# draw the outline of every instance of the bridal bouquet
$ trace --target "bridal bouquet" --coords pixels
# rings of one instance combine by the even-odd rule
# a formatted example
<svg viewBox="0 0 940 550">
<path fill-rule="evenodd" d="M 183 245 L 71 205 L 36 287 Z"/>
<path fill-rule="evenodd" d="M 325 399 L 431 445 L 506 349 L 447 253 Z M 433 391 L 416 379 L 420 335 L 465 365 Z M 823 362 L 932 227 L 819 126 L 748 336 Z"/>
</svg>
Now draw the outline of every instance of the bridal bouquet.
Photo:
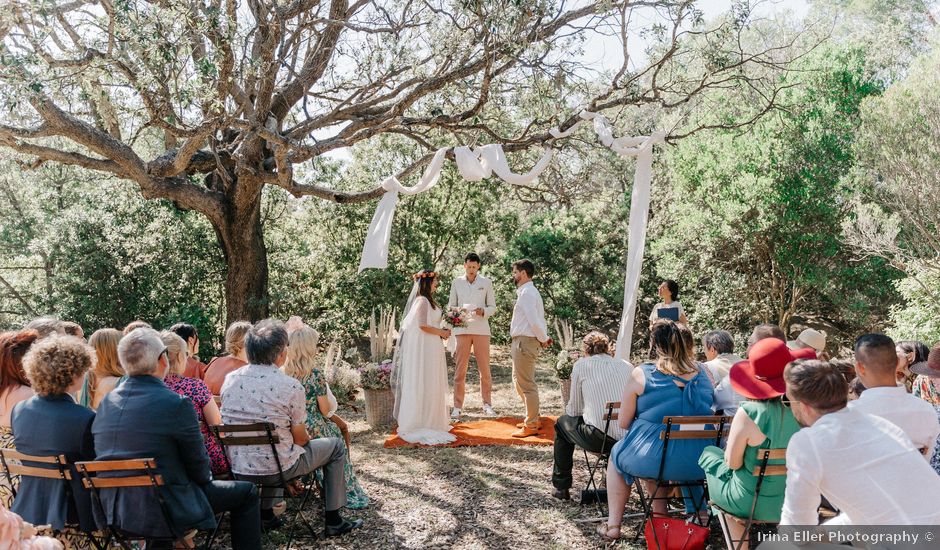
<svg viewBox="0 0 940 550">
<path fill-rule="evenodd" d="M 464 327 L 466 326 L 469 319 L 469 315 L 468 312 L 461 308 L 452 308 L 444 313 L 442 319 L 442 324 L 446 328 L 451 328 L 449 329 Z"/>
</svg>

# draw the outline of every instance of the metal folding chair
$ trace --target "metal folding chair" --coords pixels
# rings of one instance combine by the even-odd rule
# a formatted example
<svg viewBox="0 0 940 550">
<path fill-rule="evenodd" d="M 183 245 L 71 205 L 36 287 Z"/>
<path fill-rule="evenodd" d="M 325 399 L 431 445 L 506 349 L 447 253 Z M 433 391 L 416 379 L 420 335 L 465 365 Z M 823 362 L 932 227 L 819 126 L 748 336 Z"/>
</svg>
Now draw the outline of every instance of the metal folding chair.
<svg viewBox="0 0 940 550">
<path fill-rule="evenodd" d="M 17 494 L 12 478 L 14 475 L 47 479 L 59 479 L 63 485 L 67 499 L 74 505 L 75 499 L 71 482 L 73 478 L 72 472 L 65 456 L 60 454 L 55 456 L 33 456 L 18 452 L 14 450 L 5 449 L 0 451 L 0 465 L 13 492 L 14 500 Z M 91 531 L 84 531 L 78 524 L 65 526 L 87 539 L 91 545 L 100 550 L 105 548 L 107 541 L 102 539 Z M 62 533 L 54 532 L 55 536 Z"/>
<path fill-rule="evenodd" d="M 653 503 L 658 500 L 669 500 L 674 490 L 691 492 L 693 488 L 701 488 L 703 492 L 700 502 L 694 502 L 696 509 L 702 509 L 707 500 L 707 488 L 704 476 L 700 480 L 682 481 L 671 481 L 663 478 L 670 441 L 676 440 L 690 440 L 701 439 L 712 440 L 715 446 L 720 446 L 722 438 L 726 437 L 732 418 L 727 416 L 665 416 L 662 421 L 666 428 L 660 434 L 660 438 L 663 442 L 663 450 L 656 479 L 643 479 L 636 476 L 634 484 L 643 508 L 643 518 L 637 530 L 636 539 L 642 532 L 645 524 L 653 515 Z M 653 482 L 653 491 L 647 496 L 643 488 L 643 482 Z M 679 427 L 684 425 L 704 425 L 704 429 L 683 430 Z M 667 491 L 665 496 L 657 496 L 662 489 Z M 654 538 L 658 548 L 659 541 L 654 529 Z M 700 524 L 708 526 L 708 520 Z M 700 523 L 696 516 L 693 521 Z"/>
<path fill-rule="evenodd" d="M 606 436 L 598 452 L 589 451 L 582 448 L 585 462 L 589 476 L 585 489 L 582 492 L 582 504 L 586 502 L 585 495 L 589 494 L 593 494 L 593 498 L 601 515 L 605 514 L 605 509 L 606 499 L 600 498 L 599 490 L 595 479 L 595 475 L 599 470 L 603 476 L 607 468 L 611 449 L 606 447 Z M 605 404 L 604 425 L 604 435 L 608 433 L 611 422 L 619 419 L 619 413 L 614 411 L 619 410 L 621 403 L 619 402 L 608 402 Z"/>
<path fill-rule="evenodd" d="M 319 540 L 320 536 L 308 519 L 302 513 L 314 492 L 322 497 L 323 493 L 313 472 L 298 479 L 302 479 L 302 490 L 299 495 L 294 495 L 293 490 L 289 485 L 295 479 L 287 479 L 279 458 L 276 446 L 279 441 L 274 424 L 269 422 L 260 422 L 248 424 L 235 424 L 210 426 L 210 431 L 220 444 L 230 463 L 232 463 L 228 448 L 238 446 L 268 446 L 272 454 L 278 469 L 278 483 L 273 485 L 254 482 L 260 491 L 267 489 L 282 489 L 284 499 L 300 499 L 300 503 L 294 512 L 293 518 L 289 521 L 290 525 L 286 549 L 290 550 L 298 520 L 304 525 L 312 538 Z M 232 479 L 238 480 L 239 476 L 232 471 Z"/>
<path fill-rule="evenodd" d="M 742 518 L 729 513 L 713 503 L 710 503 L 716 514 L 723 533 L 728 550 L 741 550 L 750 539 L 750 529 L 756 525 L 774 525 L 778 523 L 753 519 L 754 514 L 764 479 L 769 476 L 786 476 L 787 470 L 785 463 L 786 449 L 758 449 L 758 456 L 759 463 L 754 467 L 753 474 L 757 480 L 748 518 Z M 729 516 L 734 521 L 740 521 L 744 523 L 744 536 L 740 539 L 734 539 L 730 532 L 728 521 Z M 768 464 L 770 460 L 776 461 L 776 464 Z"/>
<path fill-rule="evenodd" d="M 152 458 L 78 462 L 75 465 L 83 477 L 83 485 L 92 492 L 93 503 L 106 523 L 107 536 L 105 546 L 113 539 L 125 550 L 133 550 L 132 541 L 145 540 L 148 546 L 156 542 L 183 543 L 187 548 L 192 547 L 192 536 L 196 533 L 195 529 L 184 533 L 174 525 L 161 489 L 164 485 L 164 479 L 156 470 L 156 461 Z M 101 489 L 126 489 L 128 488 L 150 488 L 154 497 L 157 501 L 169 533 L 165 535 L 155 536 L 129 532 L 107 520 L 100 493 Z M 203 547 L 207 549 L 211 546 L 211 536 Z"/>
</svg>

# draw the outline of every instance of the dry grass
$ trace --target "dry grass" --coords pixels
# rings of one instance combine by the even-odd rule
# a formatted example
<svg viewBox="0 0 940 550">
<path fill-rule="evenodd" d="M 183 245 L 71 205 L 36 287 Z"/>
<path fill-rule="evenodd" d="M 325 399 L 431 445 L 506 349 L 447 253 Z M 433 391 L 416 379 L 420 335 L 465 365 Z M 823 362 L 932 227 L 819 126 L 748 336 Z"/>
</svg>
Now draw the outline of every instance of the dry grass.
<svg viewBox="0 0 940 550">
<path fill-rule="evenodd" d="M 319 543 L 322 548 L 427 548 L 440 547 L 464 549 L 493 548 L 603 548 L 603 541 L 592 533 L 596 523 L 578 522 L 599 515 L 595 506 L 580 506 L 576 501 L 562 502 L 551 497 L 552 446 L 505 446 L 448 448 L 386 449 L 382 446 L 387 434 L 372 431 L 361 414 L 343 412 L 349 417 L 353 440 L 352 457 L 360 481 L 372 500 L 368 510 L 347 512 L 365 519 L 364 528 L 344 537 Z M 511 381 L 511 364 L 505 349 L 493 349 L 494 406 L 500 414 L 522 416 L 524 409 Z M 559 415 L 562 411 L 560 388 L 549 367 L 550 355 L 544 354 L 537 374 L 543 415 Z M 464 420 L 482 415 L 477 371 L 471 363 Z M 586 473 L 576 454 L 574 490 L 586 484 Z M 637 544 L 620 543 L 623 548 L 645 548 L 642 540 Z"/>
</svg>

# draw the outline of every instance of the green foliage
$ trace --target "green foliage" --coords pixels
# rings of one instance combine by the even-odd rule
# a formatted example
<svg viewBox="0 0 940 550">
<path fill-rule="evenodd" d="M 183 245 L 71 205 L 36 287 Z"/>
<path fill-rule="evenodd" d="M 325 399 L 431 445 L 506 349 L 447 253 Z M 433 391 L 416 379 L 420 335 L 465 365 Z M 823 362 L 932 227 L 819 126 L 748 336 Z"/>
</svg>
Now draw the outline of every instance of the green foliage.
<svg viewBox="0 0 940 550">
<path fill-rule="evenodd" d="M 805 60 L 800 85 L 789 89 L 785 101 L 790 110 L 763 118 L 745 135 L 729 132 L 694 135 L 667 154 L 667 176 L 675 188 L 665 199 L 664 213 L 654 217 L 655 235 L 650 249 L 659 274 L 677 279 L 687 287 L 685 303 L 693 326 L 730 328 L 743 331 L 757 322 L 775 322 L 787 327 L 796 315 L 824 320 L 850 330 L 864 325 L 882 313 L 893 294 L 883 290 L 897 274 L 881 261 L 855 262 L 841 238 L 841 223 L 848 214 L 846 190 L 840 185 L 840 177 L 854 165 L 853 145 L 862 99 L 881 92 L 878 84 L 867 76 L 860 50 L 830 49 Z M 720 119 L 724 114 L 716 111 L 706 116 Z M 725 105 L 725 109 L 738 110 L 741 105 Z"/>
</svg>

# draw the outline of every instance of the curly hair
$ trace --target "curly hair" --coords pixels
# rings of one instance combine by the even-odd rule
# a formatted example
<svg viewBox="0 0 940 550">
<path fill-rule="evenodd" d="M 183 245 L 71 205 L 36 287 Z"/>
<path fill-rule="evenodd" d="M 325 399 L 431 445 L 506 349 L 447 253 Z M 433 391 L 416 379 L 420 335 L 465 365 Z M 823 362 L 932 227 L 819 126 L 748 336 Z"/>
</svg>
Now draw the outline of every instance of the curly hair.
<svg viewBox="0 0 940 550">
<path fill-rule="evenodd" d="M 583 338 L 582 351 L 586 356 L 588 355 L 609 354 L 611 345 L 609 338 L 599 331 L 592 331 Z"/>
<path fill-rule="evenodd" d="M 38 341 L 29 349 L 23 360 L 23 367 L 34 391 L 41 396 L 65 394 L 74 381 L 89 371 L 95 362 L 92 349 L 78 338 L 71 336 L 54 335 Z"/>
</svg>

